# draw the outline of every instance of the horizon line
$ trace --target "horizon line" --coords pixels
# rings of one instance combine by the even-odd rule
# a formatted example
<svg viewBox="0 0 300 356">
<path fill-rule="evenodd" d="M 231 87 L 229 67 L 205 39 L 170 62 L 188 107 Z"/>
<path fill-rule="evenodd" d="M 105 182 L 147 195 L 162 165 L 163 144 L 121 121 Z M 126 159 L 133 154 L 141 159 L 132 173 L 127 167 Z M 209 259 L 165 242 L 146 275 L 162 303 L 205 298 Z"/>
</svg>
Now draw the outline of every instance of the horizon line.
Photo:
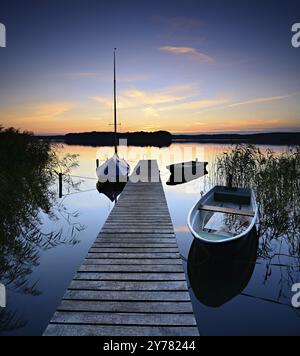
<svg viewBox="0 0 300 356">
<path fill-rule="evenodd" d="M 172 132 L 165 130 L 148 131 L 144 130 L 139 131 L 135 131 L 119 132 L 119 134 L 143 133 L 169 132 L 173 136 L 183 135 L 186 136 L 211 135 L 209 136 L 216 135 L 244 135 L 267 134 L 295 134 L 300 133 L 300 129 L 296 131 L 268 131 L 269 130 L 263 131 L 222 131 L 200 132 L 191 133 L 189 132 Z M 80 132 L 57 133 L 34 133 L 34 136 L 65 136 L 69 134 L 73 134 L 94 133 L 113 133 L 113 131 L 84 131 Z"/>
</svg>

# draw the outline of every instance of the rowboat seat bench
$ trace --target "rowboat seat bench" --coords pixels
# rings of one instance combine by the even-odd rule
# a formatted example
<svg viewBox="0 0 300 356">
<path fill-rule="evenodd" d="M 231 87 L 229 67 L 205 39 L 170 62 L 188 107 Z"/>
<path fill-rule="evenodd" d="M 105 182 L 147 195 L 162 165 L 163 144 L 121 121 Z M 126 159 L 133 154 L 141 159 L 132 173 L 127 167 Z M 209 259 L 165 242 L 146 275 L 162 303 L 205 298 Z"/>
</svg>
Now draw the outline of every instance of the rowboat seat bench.
<svg viewBox="0 0 300 356">
<path fill-rule="evenodd" d="M 236 215 L 252 217 L 256 216 L 254 211 L 250 211 L 235 209 L 223 207 L 206 205 L 200 205 L 198 209 L 200 210 L 212 212 L 216 212 L 229 214 Z"/>
</svg>

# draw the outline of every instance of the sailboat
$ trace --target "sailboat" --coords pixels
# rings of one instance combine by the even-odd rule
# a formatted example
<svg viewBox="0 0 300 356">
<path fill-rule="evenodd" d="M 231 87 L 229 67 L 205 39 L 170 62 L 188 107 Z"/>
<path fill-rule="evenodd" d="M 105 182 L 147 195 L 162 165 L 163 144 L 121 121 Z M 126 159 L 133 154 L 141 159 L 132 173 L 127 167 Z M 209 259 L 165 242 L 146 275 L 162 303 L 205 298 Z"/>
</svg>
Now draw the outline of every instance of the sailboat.
<svg viewBox="0 0 300 356">
<path fill-rule="evenodd" d="M 96 169 L 96 173 L 98 177 L 100 183 L 111 182 L 111 183 L 120 182 L 127 182 L 130 171 L 130 166 L 125 160 L 120 158 L 118 154 L 118 146 L 117 123 L 117 104 L 116 81 L 116 47 L 114 50 L 114 145 L 115 151 L 114 155 L 103 164 Z"/>
</svg>

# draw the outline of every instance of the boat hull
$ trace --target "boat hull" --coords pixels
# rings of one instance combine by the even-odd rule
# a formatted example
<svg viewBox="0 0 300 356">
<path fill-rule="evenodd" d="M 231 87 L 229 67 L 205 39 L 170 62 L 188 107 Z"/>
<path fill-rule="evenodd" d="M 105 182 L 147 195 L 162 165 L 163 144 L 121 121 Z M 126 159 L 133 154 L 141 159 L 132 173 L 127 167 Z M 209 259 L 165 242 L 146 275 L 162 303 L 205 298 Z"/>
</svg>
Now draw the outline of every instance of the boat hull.
<svg viewBox="0 0 300 356">
<path fill-rule="evenodd" d="M 225 241 L 221 243 L 214 243 L 216 244 L 209 243 L 203 239 L 200 238 L 193 235 L 195 243 L 209 254 L 219 259 L 223 259 L 231 258 L 239 253 L 248 243 L 249 239 L 251 239 L 257 235 L 257 230 L 255 225 L 250 232 L 239 238 L 234 240 L 229 241 Z"/>
</svg>

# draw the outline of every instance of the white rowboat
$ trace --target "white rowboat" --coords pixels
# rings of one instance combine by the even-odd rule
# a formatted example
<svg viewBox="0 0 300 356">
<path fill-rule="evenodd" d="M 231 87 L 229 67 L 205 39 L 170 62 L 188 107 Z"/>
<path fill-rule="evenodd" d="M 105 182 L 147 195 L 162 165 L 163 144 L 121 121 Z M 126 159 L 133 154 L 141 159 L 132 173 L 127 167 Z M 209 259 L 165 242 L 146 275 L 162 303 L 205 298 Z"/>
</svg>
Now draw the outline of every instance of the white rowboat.
<svg viewBox="0 0 300 356">
<path fill-rule="evenodd" d="M 258 208 L 255 195 L 253 189 L 237 188 L 232 188 L 216 186 L 200 199 L 191 210 L 188 216 L 188 226 L 194 237 L 208 244 L 214 244 L 216 245 L 230 242 L 241 239 L 250 233 L 258 219 Z"/>
</svg>

